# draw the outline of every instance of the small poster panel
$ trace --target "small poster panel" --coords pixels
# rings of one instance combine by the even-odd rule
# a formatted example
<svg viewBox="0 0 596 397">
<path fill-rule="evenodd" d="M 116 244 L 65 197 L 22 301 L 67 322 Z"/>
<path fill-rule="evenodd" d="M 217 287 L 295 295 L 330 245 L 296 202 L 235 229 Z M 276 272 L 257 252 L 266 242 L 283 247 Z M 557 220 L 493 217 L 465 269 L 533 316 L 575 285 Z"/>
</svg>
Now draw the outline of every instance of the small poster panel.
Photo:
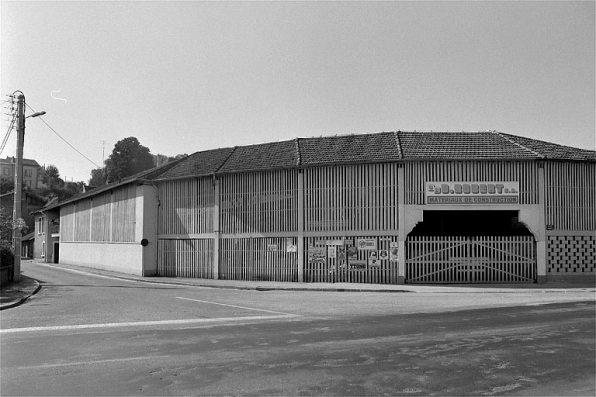
<svg viewBox="0 0 596 397">
<path fill-rule="evenodd" d="M 336 246 L 328 246 L 327 249 L 327 254 L 329 259 L 336 259 L 337 255 L 337 253 Z"/>
<path fill-rule="evenodd" d="M 379 259 L 382 260 L 388 260 L 389 258 L 389 254 L 388 250 L 379 250 Z"/>
<path fill-rule="evenodd" d="M 267 247 L 267 251 L 273 252 L 278 251 L 278 245 L 276 244 L 268 244 Z"/>
<path fill-rule="evenodd" d="M 390 248 L 398 248 L 399 246 L 399 242 L 391 242 L 390 244 Z"/>
<path fill-rule="evenodd" d="M 369 266 L 372 267 L 380 267 L 381 265 L 381 260 L 376 258 L 369 258 Z"/>
<path fill-rule="evenodd" d="M 350 271 L 362 271 L 366 270 L 367 266 L 367 262 L 363 260 L 355 260 L 349 262 L 349 267 Z"/>
<path fill-rule="evenodd" d="M 337 262 L 340 269 L 344 269 L 346 266 L 347 257 L 346 252 L 346 247 L 342 246 L 338 246 L 336 249 L 337 258 Z"/>
<path fill-rule="evenodd" d="M 358 249 L 354 246 L 349 246 L 351 247 L 347 247 L 347 255 L 350 262 L 354 261 L 352 260 L 357 260 L 358 256 Z"/>
<path fill-rule="evenodd" d="M 360 238 L 362 239 L 357 239 L 357 245 L 358 249 L 363 250 L 377 250 L 377 242 L 376 238 Z"/>
<path fill-rule="evenodd" d="M 322 264 L 326 263 L 326 247 L 313 246 L 309 246 L 308 253 L 308 260 L 310 264 L 318 263 L 322 263 Z"/>
<path fill-rule="evenodd" d="M 396 247 L 392 247 L 390 250 L 390 261 L 394 262 L 399 261 L 399 249 Z"/>
</svg>

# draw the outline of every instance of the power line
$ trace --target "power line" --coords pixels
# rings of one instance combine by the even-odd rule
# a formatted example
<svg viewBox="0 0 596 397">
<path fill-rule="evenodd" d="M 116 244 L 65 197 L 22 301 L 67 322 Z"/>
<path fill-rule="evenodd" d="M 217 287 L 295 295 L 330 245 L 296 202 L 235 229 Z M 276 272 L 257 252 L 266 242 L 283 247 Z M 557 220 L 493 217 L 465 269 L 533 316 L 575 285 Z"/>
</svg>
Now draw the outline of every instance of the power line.
<svg viewBox="0 0 596 397">
<path fill-rule="evenodd" d="M 58 133 L 40 116 L 38 116 L 45 125 L 52 131 L 61 139 L 66 143 L 74 150 L 91 163 L 98 168 L 102 168 L 100 166 L 95 163 L 77 149 L 71 144 L 67 141 Z M 31 108 L 27 103 L 26 105 L 29 109 L 35 113 L 35 110 Z"/>
<path fill-rule="evenodd" d="M 1 155 L 7 143 L 13 128 L 15 121 L 16 117 L 13 117 L 13 118 L 9 126 L 5 136 L 0 147 L 0 155 Z"/>
</svg>

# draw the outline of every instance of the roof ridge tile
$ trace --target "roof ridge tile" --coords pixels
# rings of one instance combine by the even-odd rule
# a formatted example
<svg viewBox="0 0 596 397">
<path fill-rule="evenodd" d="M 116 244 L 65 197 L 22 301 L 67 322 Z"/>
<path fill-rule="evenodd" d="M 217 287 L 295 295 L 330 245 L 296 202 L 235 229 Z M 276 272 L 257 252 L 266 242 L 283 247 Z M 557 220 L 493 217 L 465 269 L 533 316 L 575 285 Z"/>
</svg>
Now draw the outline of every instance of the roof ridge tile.
<svg viewBox="0 0 596 397">
<path fill-rule="evenodd" d="M 519 143 L 505 136 L 501 133 L 497 131 L 493 131 L 493 133 L 504 139 L 509 142 L 533 154 L 542 159 L 546 158 L 547 157 L 543 155 Z"/>
</svg>

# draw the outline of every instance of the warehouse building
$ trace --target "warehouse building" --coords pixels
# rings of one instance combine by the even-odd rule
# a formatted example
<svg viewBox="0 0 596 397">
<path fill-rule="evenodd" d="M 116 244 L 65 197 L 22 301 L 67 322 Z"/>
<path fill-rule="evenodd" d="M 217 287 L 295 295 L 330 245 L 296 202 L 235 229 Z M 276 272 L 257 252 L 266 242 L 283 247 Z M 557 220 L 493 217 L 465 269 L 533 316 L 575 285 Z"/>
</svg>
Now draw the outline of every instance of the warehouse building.
<svg viewBox="0 0 596 397">
<path fill-rule="evenodd" d="M 530 283 L 560 280 L 591 281 L 595 279 L 596 247 L 596 152 L 497 132 L 396 132 L 307 138 L 198 152 L 182 159 L 69 199 L 46 210 L 60 217 L 60 262 L 145 276 L 189 277 L 234 280 L 262 280 L 303 282 L 404 283 Z"/>
</svg>

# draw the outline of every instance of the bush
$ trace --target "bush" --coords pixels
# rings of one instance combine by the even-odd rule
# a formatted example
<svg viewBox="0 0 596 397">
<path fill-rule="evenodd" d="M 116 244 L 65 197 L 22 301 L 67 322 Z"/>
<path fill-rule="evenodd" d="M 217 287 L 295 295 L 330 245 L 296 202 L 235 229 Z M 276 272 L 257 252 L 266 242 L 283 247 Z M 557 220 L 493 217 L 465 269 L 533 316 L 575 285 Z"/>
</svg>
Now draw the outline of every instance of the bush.
<svg viewBox="0 0 596 397">
<path fill-rule="evenodd" d="M 9 241 L 5 240 L 0 240 L 0 266 L 5 267 L 10 266 L 14 264 L 14 253 L 11 245 Z"/>
</svg>

